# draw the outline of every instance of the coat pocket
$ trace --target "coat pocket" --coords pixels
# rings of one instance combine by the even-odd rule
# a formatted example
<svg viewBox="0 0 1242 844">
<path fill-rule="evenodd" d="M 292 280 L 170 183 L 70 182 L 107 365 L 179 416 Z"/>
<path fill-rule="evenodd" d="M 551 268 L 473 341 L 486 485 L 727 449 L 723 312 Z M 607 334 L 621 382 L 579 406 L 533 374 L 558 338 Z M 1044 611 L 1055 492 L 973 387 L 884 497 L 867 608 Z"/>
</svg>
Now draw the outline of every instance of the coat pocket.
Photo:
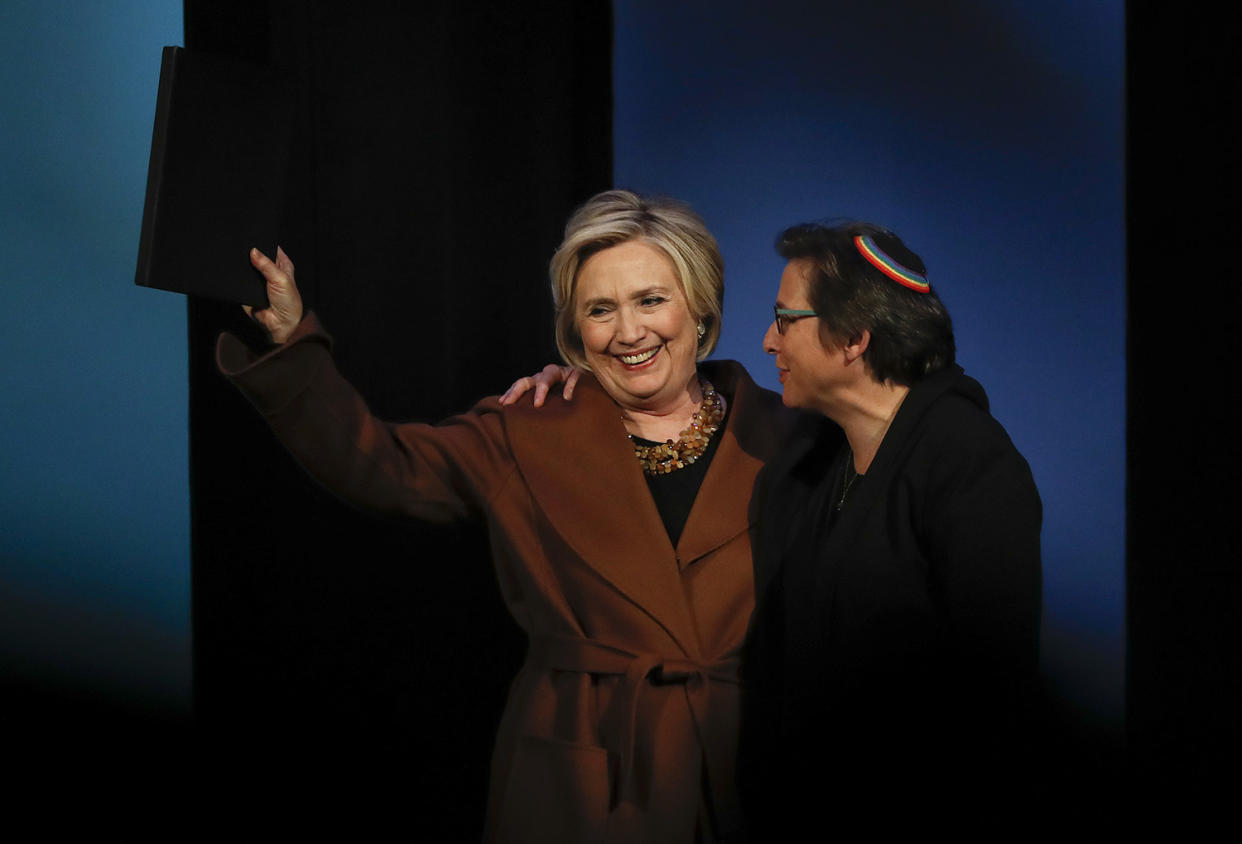
<svg viewBox="0 0 1242 844">
<path fill-rule="evenodd" d="M 549 844 L 584 844 L 601 841 L 609 813 L 610 789 L 607 751 L 602 748 L 531 736 L 522 736 L 517 741 L 505 788 L 495 840 L 504 844 L 519 842 L 545 842 Z"/>
</svg>

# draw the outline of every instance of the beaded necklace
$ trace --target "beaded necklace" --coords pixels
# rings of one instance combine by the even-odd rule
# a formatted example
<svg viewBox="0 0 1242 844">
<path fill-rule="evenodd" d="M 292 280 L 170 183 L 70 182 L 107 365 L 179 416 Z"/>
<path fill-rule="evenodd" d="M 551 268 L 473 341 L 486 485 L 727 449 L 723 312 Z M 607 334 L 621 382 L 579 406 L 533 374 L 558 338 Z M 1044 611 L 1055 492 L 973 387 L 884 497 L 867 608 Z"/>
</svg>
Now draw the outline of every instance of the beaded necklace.
<svg viewBox="0 0 1242 844">
<path fill-rule="evenodd" d="M 654 476 L 670 473 L 693 463 L 702 455 L 723 418 L 723 402 L 711 383 L 705 379 L 701 379 L 703 399 L 691 420 L 689 427 L 682 431 L 676 441 L 670 440 L 662 444 L 647 446 L 633 441 L 635 454 L 647 476 Z"/>
</svg>

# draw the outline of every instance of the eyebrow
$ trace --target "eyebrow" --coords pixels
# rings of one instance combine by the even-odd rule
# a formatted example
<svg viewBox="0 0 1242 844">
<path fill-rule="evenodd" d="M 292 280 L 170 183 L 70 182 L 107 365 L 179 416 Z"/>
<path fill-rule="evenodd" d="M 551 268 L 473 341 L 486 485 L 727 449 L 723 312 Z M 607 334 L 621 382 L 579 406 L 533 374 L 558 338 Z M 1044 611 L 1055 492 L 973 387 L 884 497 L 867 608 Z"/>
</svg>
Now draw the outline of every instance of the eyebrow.
<svg viewBox="0 0 1242 844">
<path fill-rule="evenodd" d="M 661 285 L 652 285 L 636 292 L 632 298 L 636 299 L 640 299 L 654 293 L 666 295 L 673 295 L 668 287 Z"/>
<path fill-rule="evenodd" d="M 580 303 L 580 308 L 585 310 L 600 304 L 612 304 L 614 300 L 607 297 L 597 297 L 589 300 L 585 300 Z"/>
</svg>

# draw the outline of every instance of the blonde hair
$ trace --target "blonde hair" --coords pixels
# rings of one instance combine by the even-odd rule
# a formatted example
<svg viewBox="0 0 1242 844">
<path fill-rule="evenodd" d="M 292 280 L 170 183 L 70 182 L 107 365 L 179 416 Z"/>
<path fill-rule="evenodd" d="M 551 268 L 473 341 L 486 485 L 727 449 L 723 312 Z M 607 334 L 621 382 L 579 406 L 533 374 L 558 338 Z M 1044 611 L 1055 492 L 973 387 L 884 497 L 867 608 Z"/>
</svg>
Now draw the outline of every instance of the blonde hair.
<svg viewBox="0 0 1242 844">
<path fill-rule="evenodd" d="M 627 241 L 640 240 L 657 248 L 667 256 L 674 269 L 692 317 L 703 324 L 705 331 L 699 339 L 697 360 L 702 360 L 713 352 L 719 338 L 723 301 L 723 261 L 717 244 L 701 219 L 685 203 L 667 198 L 647 198 L 626 190 L 612 190 L 595 195 L 572 215 L 566 226 L 564 239 L 553 256 L 549 267 L 555 311 L 556 339 L 561 356 L 568 364 L 584 369 L 589 368 L 575 321 L 575 295 L 577 278 L 582 265 L 597 252 Z"/>
</svg>

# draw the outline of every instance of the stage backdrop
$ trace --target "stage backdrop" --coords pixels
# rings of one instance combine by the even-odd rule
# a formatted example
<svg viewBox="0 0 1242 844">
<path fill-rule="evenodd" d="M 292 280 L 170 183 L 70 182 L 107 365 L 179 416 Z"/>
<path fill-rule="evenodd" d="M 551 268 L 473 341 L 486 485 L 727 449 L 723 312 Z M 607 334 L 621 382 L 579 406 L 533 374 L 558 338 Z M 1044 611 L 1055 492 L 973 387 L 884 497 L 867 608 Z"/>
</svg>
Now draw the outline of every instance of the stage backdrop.
<svg viewBox="0 0 1242 844">
<path fill-rule="evenodd" d="M 1117 730 L 1123 713 L 1125 518 L 1124 4 L 1118 0 L 1088 3 L 1017 0 L 931 4 L 914 0 L 837 3 L 773 0 L 759 6 L 739 2 L 615 0 L 615 185 L 686 198 L 701 213 L 719 240 L 726 260 L 726 304 L 720 356 L 740 359 L 762 384 L 779 390 L 772 362 L 760 349 L 783 263 L 770 247 L 777 231 L 796 222 L 844 216 L 877 222 L 896 230 L 926 261 L 931 279 L 955 320 L 960 363 L 988 389 L 994 412 L 1030 463 L 1045 505 L 1043 663 L 1056 695 L 1079 716 Z"/>
<path fill-rule="evenodd" d="M 182 10 L 180 0 L 128 0 L 106 3 L 6 0 L 0 7 L 0 283 L 5 299 L 0 311 L 0 554 L 0 715 L 27 715 L 16 737 L 47 751 L 46 725 L 57 739 L 97 727 L 91 713 L 108 712 L 108 732 L 117 732 L 116 711 L 137 711 L 139 720 L 189 717 L 190 701 L 189 546 L 185 297 L 135 287 L 134 276 L 162 45 L 182 43 Z M 64 705 L 72 714 L 58 723 L 54 712 Z"/>
<path fill-rule="evenodd" d="M 242 0 L 187 0 L 186 46 L 268 63 L 291 76 L 295 118 L 291 190 L 280 240 L 296 264 L 303 299 L 333 335 L 335 362 L 380 418 L 440 420 L 547 362 L 555 354 L 547 264 L 573 208 L 608 185 L 611 171 L 610 10 L 602 0 L 565 0 L 537 5 L 376 0 L 344 6 L 300 0 L 259 5 Z M 525 642 L 501 601 L 482 523 L 439 526 L 360 513 L 335 500 L 295 465 L 248 402 L 217 372 L 212 351 L 220 330 L 246 331 L 241 308 L 191 300 L 189 316 L 195 724 L 207 741 L 200 769 L 262 789 L 269 778 L 344 791 L 392 783 L 404 794 L 400 805 L 433 840 L 477 840 L 481 830 L 491 747 L 507 689 L 522 661 Z"/>
<path fill-rule="evenodd" d="M 704 214 L 726 253 L 729 289 L 722 356 L 736 357 L 773 387 L 771 365 L 758 348 L 781 265 L 769 247 L 773 234 L 791 222 L 842 215 L 872 219 L 895 228 L 922 254 L 957 322 L 961 361 L 992 394 L 995 411 L 1031 462 L 1045 502 L 1045 668 L 1067 701 L 1109 724 L 1119 721 L 1123 689 L 1124 321 L 1122 186 L 1123 3 L 967 2 L 932 8 L 907 0 L 830 4 L 774 0 L 757 13 L 749 3 L 617 1 L 615 7 L 615 184 L 686 197 Z M 179 297 L 131 287 L 160 46 L 181 42 L 181 3 L 162 0 L 56 5 L 14 0 L 0 9 L 0 151 L 8 164 L 0 178 L 0 274 L 9 299 L 0 327 L 7 412 L 0 419 L 5 452 L 0 518 L 0 666 L 23 687 L 83 691 L 184 712 L 190 699 L 184 318 Z"/>
<path fill-rule="evenodd" d="M 990 389 L 998 415 L 1032 463 L 1045 501 L 1045 666 L 1063 698 L 1095 719 L 1114 726 L 1120 713 L 1122 656 L 1123 384 L 1131 380 L 1131 573 L 1131 722 L 1158 769 L 1182 775 L 1185 766 L 1167 761 L 1238 744 L 1238 533 L 1232 489 L 1238 461 L 1227 397 L 1239 391 L 1231 347 L 1237 332 L 1233 275 L 1201 273 L 1187 295 L 1168 296 L 1169 283 L 1234 236 L 1238 85 L 1228 65 L 1231 32 L 1182 7 L 1131 8 L 1131 243 L 1131 369 L 1123 368 L 1122 2 L 971 1 L 943 4 L 879 0 L 865 4 L 797 2 L 657 4 L 616 0 L 616 183 L 686 197 L 702 211 L 724 246 L 730 288 L 722 355 L 737 357 L 771 385 L 771 368 L 758 347 L 781 264 L 768 247 L 774 233 L 792 221 L 838 215 L 868 217 L 895 227 L 922 253 L 957 320 L 962 362 Z M 132 287 L 160 46 L 181 43 L 181 2 L 56 3 L 7 0 L 0 7 L 0 284 L 7 296 L 0 320 L 3 460 L 0 464 L 0 716 L 67 704 L 69 717 L 44 721 L 58 730 L 84 722 L 100 701 L 178 716 L 189 712 L 189 578 L 185 316 L 181 297 Z M 214 8 L 300 8 L 309 4 L 219 3 Z M 338 296 L 327 307 L 347 314 L 357 297 Z M 1173 397 L 1204 397 L 1188 415 Z M 605 44 L 583 41 L 577 48 L 606 55 Z M 27 721 L 29 746 L 46 749 Z"/>
</svg>

